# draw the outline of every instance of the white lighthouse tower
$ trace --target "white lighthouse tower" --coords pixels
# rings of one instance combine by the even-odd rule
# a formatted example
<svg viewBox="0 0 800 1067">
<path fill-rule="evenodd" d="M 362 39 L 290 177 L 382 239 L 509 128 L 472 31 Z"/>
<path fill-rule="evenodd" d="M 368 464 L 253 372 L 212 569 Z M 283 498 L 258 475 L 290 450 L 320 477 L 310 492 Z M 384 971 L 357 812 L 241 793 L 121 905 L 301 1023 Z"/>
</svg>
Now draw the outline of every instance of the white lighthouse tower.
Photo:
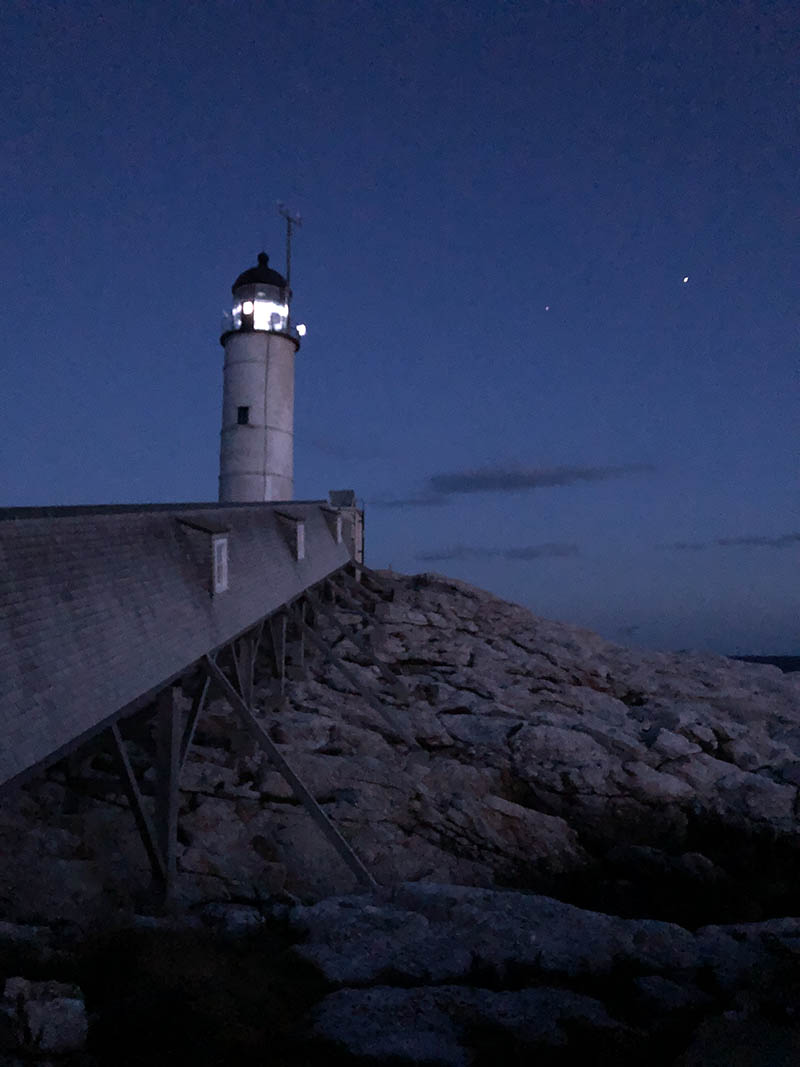
<svg viewBox="0 0 800 1067">
<path fill-rule="evenodd" d="M 219 484 L 219 502 L 290 500 L 293 496 L 294 360 L 300 345 L 300 335 L 290 322 L 289 304 L 291 293 L 285 278 L 269 266 L 268 256 L 261 252 L 256 266 L 240 274 L 232 286 L 233 299 L 231 311 L 225 313 L 220 341 L 225 350 Z"/>
</svg>

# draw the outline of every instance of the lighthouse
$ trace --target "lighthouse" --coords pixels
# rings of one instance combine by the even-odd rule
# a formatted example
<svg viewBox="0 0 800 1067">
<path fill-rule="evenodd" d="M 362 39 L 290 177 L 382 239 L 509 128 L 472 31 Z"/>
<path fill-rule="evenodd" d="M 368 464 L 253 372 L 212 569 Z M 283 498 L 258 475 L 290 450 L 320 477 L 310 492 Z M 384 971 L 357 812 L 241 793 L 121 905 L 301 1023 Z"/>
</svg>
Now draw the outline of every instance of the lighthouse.
<svg viewBox="0 0 800 1067">
<path fill-rule="evenodd" d="M 287 280 L 270 266 L 268 256 L 261 252 L 256 265 L 239 275 L 232 286 L 232 306 L 224 315 L 221 342 L 224 349 L 223 392 L 219 486 L 219 502 L 237 502 L 291 500 L 293 496 L 294 363 L 304 328 L 295 329 L 291 323 L 289 306 L 291 294 Z"/>
</svg>

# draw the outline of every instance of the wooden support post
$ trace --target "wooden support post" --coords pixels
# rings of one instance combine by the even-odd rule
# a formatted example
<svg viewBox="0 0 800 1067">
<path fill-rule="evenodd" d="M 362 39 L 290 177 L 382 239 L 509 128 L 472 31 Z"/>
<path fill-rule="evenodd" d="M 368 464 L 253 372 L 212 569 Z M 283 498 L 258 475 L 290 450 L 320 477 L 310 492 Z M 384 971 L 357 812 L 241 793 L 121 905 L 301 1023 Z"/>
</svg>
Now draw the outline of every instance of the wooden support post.
<svg viewBox="0 0 800 1067">
<path fill-rule="evenodd" d="M 278 680 L 279 692 L 282 697 L 285 691 L 286 655 L 286 635 L 287 617 L 285 612 L 279 612 L 269 618 L 269 629 L 271 641 L 271 648 L 275 675 Z"/>
<path fill-rule="evenodd" d="M 249 707 L 253 702 L 254 669 L 255 663 L 255 650 L 253 635 L 247 634 L 240 638 L 234 650 L 234 655 L 239 689 Z"/>
<path fill-rule="evenodd" d="M 159 694 L 157 702 L 156 813 L 156 829 L 159 851 L 163 861 L 165 895 L 168 902 L 172 894 L 177 868 L 177 828 L 179 801 L 179 781 L 182 732 L 180 715 L 173 686 L 169 686 Z"/>
<path fill-rule="evenodd" d="M 291 767 L 254 715 L 252 710 L 245 702 L 215 662 L 208 655 L 205 659 L 205 666 L 209 676 L 221 689 L 234 710 L 254 735 L 276 768 L 286 781 L 320 830 L 355 875 L 359 883 L 370 888 L 377 888 L 377 883 L 349 845 L 327 817 L 313 796 Z"/>
<path fill-rule="evenodd" d="M 117 723 L 112 723 L 110 730 L 123 782 L 133 815 L 149 860 L 154 881 L 163 887 L 166 883 L 165 865 L 159 851 L 157 839 L 151 818 L 144 806 L 142 797 Z"/>
<path fill-rule="evenodd" d="M 305 671 L 305 636 L 306 614 L 306 603 L 304 599 L 293 605 L 292 610 L 293 618 L 296 630 L 296 640 L 292 652 L 293 665 L 304 673 Z"/>
</svg>

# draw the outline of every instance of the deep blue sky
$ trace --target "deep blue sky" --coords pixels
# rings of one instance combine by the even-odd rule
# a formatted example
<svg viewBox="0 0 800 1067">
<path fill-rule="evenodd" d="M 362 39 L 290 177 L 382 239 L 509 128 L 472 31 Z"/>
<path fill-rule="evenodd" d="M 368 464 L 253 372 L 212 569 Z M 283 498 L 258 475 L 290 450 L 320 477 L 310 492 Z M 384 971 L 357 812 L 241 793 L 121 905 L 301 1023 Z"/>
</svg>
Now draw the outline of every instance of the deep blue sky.
<svg viewBox="0 0 800 1067">
<path fill-rule="evenodd" d="M 284 200 L 305 217 L 292 258 L 296 317 L 310 328 L 297 362 L 296 491 L 307 499 L 349 485 L 367 502 L 368 563 L 407 571 L 433 569 L 466 579 L 553 616 L 637 645 L 778 654 L 798 653 L 797 300 L 800 263 L 797 218 L 800 11 L 794 1 L 550 2 L 152 2 L 9 0 L 0 12 L 3 58 L 0 162 L 4 416 L 0 505 L 202 500 L 216 497 L 222 361 L 218 323 L 234 278 L 264 246 L 280 269 L 284 235 L 274 202 Z"/>
</svg>

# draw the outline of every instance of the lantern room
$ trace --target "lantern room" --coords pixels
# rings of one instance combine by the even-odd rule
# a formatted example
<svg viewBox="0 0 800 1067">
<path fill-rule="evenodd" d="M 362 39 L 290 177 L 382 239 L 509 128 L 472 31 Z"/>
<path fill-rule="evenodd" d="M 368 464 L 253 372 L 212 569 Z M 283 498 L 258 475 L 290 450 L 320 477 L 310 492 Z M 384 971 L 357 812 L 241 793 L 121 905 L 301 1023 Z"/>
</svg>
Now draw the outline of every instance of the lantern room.
<svg viewBox="0 0 800 1067">
<path fill-rule="evenodd" d="M 258 265 L 241 273 L 232 286 L 233 302 L 231 309 L 223 313 L 222 334 L 221 341 L 224 346 L 226 337 L 229 333 L 257 331 L 287 334 L 295 337 L 304 335 L 304 328 L 294 329 L 290 323 L 289 303 L 291 292 L 284 277 L 269 266 L 269 257 L 263 252 L 258 255 Z"/>
</svg>

